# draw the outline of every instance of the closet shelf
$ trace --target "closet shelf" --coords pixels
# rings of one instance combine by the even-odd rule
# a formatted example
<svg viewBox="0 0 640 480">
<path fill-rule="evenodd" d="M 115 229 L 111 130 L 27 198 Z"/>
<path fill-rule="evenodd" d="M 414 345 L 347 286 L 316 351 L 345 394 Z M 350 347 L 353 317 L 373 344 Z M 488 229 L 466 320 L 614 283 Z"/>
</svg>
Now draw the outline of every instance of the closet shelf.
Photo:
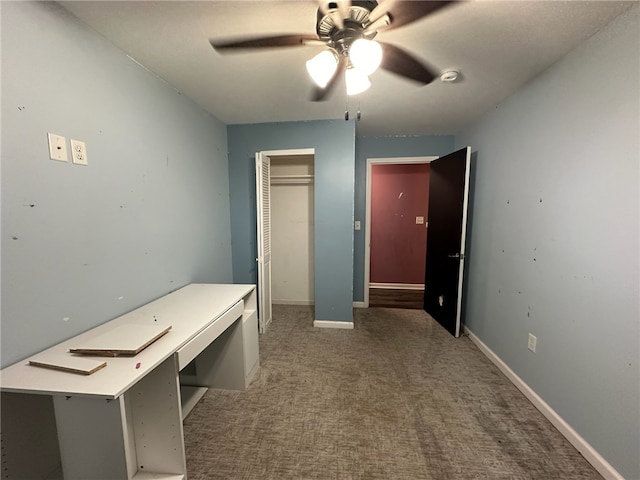
<svg viewBox="0 0 640 480">
<path fill-rule="evenodd" d="M 270 178 L 272 184 L 308 184 L 313 183 L 314 179 L 314 175 L 305 174 L 307 175 L 272 175 Z"/>
</svg>

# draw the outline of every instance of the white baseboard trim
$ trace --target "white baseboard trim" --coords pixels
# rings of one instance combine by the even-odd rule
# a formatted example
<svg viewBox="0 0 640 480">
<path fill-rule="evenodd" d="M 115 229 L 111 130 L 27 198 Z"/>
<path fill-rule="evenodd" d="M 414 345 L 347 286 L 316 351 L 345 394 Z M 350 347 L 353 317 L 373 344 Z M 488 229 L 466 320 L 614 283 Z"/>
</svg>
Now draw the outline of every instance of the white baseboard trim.
<svg viewBox="0 0 640 480">
<path fill-rule="evenodd" d="M 283 305 L 302 305 L 307 306 L 314 305 L 314 301 L 302 300 L 273 300 L 272 298 L 272 304 Z"/>
<path fill-rule="evenodd" d="M 470 339 L 488 359 L 490 359 L 500 370 L 524 395 L 553 425 L 606 480 L 624 480 L 624 477 L 610 464 L 582 437 L 530 387 L 501 359 L 471 331 L 465 327 L 463 327 L 464 332 L 468 334 Z"/>
<path fill-rule="evenodd" d="M 354 322 L 340 321 L 318 320 L 314 320 L 313 325 L 315 326 L 313 327 L 324 328 L 349 329 L 354 329 Z"/>
<path fill-rule="evenodd" d="M 353 302 L 353 307 L 356 308 L 367 308 L 367 304 L 366 306 L 365 302 Z"/>
<path fill-rule="evenodd" d="M 374 289 L 393 289 L 414 290 L 424 290 L 424 284 L 414 284 L 392 283 L 369 283 L 369 288 Z"/>
</svg>

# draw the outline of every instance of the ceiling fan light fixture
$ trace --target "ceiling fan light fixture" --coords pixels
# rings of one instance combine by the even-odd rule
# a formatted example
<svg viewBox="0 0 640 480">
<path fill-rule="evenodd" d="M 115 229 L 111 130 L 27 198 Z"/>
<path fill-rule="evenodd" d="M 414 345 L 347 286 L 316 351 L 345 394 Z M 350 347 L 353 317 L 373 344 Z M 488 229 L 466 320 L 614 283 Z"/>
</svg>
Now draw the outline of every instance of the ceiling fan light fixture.
<svg viewBox="0 0 640 480">
<path fill-rule="evenodd" d="M 346 93 L 350 96 L 359 94 L 367 90 L 371 85 L 371 83 L 367 75 L 363 70 L 354 67 L 350 67 L 345 70 Z"/>
<path fill-rule="evenodd" d="M 336 71 L 338 64 L 338 58 L 336 53 L 332 50 L 325 50 L 306 62 L 306 69 L 313 80 L 320 88 L 324 88 L 328 83 Z"/>
<path fill-rule="evenodd" d="M 349 58 L 353 66 L 364 71 L 366 75 L 370 75 L 375 72 L 381 63 L 383 54 L 382 49 L 379 43 L 373 40 L 369 40 L 364 38 L 359 38 L 352 43 L 349 49 Z"/>
</svg>

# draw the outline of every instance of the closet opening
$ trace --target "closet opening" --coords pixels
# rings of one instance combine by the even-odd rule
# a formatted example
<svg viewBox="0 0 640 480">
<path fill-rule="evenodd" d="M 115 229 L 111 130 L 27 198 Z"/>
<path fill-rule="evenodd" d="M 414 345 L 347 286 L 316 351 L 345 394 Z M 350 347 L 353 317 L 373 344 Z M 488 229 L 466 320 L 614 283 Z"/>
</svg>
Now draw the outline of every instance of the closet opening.
<svg viewBox="0 0 640 480">
<path fill-rule="evenodd" d="M 270 181 L 271 197 L 272 289 L 271 294 L 272 304 L 297 305 L 314 305 L 314 154 L 294 155 L 271 156 L 271 176 Z"/>
</svg>

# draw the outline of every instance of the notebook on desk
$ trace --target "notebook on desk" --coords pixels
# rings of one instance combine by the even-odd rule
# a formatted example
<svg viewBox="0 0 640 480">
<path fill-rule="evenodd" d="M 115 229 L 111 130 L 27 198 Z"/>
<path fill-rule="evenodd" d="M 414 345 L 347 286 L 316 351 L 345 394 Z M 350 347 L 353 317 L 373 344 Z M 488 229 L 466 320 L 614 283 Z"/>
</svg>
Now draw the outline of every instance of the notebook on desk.
<svg viewBox="0 0 640 480">
<path fill-rule="evenodd" d="M 118 326 L 107 332 L 81 342 L 70 349 L 70 353 L 75 353 L 87 355 L 116 357 L 114 356 L 134 356 L 143 350 L 169 332 L 172 326 L 131 324 Z"/>
</svg>

